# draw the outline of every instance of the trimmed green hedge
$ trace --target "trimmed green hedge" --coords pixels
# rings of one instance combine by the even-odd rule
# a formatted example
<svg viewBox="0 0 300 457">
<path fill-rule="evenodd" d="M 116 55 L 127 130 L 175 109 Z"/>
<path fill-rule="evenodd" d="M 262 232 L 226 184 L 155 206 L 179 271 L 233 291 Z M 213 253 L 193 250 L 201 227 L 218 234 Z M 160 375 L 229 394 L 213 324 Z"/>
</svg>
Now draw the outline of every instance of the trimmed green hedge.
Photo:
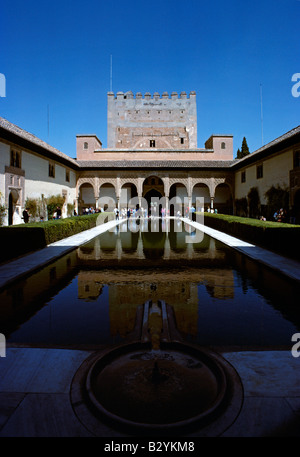
<svg viewBox="0 0 300 457">
<path fill-rule="evenodd" d="M 228 215 L 209 213 L 204 213 L 204 223 L 209 227 L 226 233 L 248 242 L 287 256 L 298 259 L 300 258 L 299 251 L 300 229 L 300 225 L 267 221 L 262 221 L 255 219 Z"/>
<path fill-rule="evenodd" d="M 53 243 L 62 239 L 92 228 L 113 218 L 113 213 L 108 213 L 100 213 L 42 222 L 17 225 L 6 227 L 0 227 L 0 237 L 1 243 L 0 258 L 0 262 L 6 261 L 19 256 L 45 247 L 49 244 Z"/>
</svg>

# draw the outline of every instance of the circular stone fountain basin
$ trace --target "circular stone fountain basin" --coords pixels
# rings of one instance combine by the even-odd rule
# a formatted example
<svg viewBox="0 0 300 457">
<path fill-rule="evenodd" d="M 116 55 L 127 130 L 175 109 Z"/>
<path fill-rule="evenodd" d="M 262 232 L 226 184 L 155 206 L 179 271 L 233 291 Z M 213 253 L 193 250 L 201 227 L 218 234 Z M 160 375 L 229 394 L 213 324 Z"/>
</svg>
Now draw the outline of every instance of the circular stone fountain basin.
<svg viewBox="0 0 300 457">
<path fill-rule="evenodd" d="M 152 350 L 147 344 L 135 343 L 118 347 L 98 356 L 89 368 L 86 377 L 85 388 L 90 404 L 102 417 L 121 425 L 139 427 L 145 429 L 176 429 L 193 424 L 204 426 L 208 424 L 224 411 L 228 390 L 228 374 L 220 357 L 211 351 L 178 342 L 161 343 L 160 349 L 156 351 Z"/>
</svg>

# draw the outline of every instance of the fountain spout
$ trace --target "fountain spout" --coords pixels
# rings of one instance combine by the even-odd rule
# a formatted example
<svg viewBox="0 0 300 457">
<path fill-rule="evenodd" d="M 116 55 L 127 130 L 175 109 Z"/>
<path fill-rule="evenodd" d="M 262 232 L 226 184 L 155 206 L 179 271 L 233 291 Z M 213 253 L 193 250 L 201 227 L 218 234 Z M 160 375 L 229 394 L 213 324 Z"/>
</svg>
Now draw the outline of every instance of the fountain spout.
<svg viewBox="0 0 300 457">
<path fill-rule="evenodd" d="M 149 311 L 148 324 L 150 334 L 151 338 L 152 349 L 155 350 L 159 350 L 160 346 L 160 339 L 163 326 L 161 309 L 158 305 L 158 304 L 154 302 L 151 306 Z"/>
</svg>

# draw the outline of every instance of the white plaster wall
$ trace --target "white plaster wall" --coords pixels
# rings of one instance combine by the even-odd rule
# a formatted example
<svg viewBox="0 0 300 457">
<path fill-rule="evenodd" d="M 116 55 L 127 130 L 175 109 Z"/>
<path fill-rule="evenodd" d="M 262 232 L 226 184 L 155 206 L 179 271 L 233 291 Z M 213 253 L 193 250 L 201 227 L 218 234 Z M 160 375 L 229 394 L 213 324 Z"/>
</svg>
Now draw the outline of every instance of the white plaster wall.
<svg viewBox="0 0 300 457">
<path fill-rule="evenodd" d="M 4 198 L 5 190 L 5 166 L 9 166 L 10 164 L 10 146 L 4 143 L 0 142 L 0 191 Z"/>
<path fill-rule="evenodd" d="M 25 198 L 41 198 L 43 193 L 45 198 L 55 195 L 62 195 L 63 191 L 67 193 L 66 204 L 73 204 L 76 196 L 76 173 L 69 169 L 70 173 L 70 182 L 66 182 L 66 169 L 68 168 L 55 162 L 55 178 L 49 177 L 49 160 L 22 150 L 22 167 L 25 171 L 25 176 L 26 180 L 25 185 Z"/>
<path fill-rule="evenodd" d="M 235 198 L 238 199 L 244 197 L 246 197 L 251 187 L 257 187 L 260 197 L 261 204 L 266 204 L 265 193 L 272 185 L 284 188 L 289 186 L 289 173 L 293 168 L 293 150 L 289 149 L 280 154 L 263 160 L 247 167 L 240 169 L 235 175 Z M 263 179 L 256 179 L 256 173 L 257 165 L 263 163 Z M 242 171 L 246 171 L 246 183 L 241 183 L 241 175 Z"/>
<path fill-rule="evenodd" d="M 6 199 L 5 198 L 5 166 L 9 166 L 10 164 L 10 146 L 2 142 L 0 142 L 0 191 L 1 195 L 0 200 L 0 204 L 5 204 Z M 3 225 L 8 225 L 8 211 L 6 211 L 6 214 L 3 219 Z"/>
</svg>

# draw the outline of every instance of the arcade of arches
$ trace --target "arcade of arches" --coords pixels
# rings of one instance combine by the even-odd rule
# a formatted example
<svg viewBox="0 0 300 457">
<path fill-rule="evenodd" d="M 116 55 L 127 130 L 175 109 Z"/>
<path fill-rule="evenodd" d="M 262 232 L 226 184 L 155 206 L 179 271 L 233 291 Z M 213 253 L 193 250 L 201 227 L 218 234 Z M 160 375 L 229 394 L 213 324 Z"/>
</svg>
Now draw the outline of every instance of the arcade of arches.
<svg viewBox="0 0 300 457">
<path fill-rule="evenodd" d="M 233 180 L 230 174 L 216 172 L 215 176 L 211 177 L 211 172 L 206 175 L 202 172 L 202 176 L 181 173 L 176 175 L 166 174 L 160 171 L 156 173 L 148 173 L 142 172 L 138 174 L 116 174 L 98 175 L 81 175 L 77 183 L 77 210 L 79 215 L 87 208 L 91 207 L 97 209 L 117 208 L 129 207 L 133 208 L 140 207 L 150 207 L 151 199 L 158 199 L 163 206 L 173 215 L 174 207 L 174 202 L 181 204 L 182 208 L 194 206 L 196 210 L 216 209 L 224 214 L 233 214 Z M 203 206 L 199 207 L 199 201 L 203 202 Z"/>
</svg>

